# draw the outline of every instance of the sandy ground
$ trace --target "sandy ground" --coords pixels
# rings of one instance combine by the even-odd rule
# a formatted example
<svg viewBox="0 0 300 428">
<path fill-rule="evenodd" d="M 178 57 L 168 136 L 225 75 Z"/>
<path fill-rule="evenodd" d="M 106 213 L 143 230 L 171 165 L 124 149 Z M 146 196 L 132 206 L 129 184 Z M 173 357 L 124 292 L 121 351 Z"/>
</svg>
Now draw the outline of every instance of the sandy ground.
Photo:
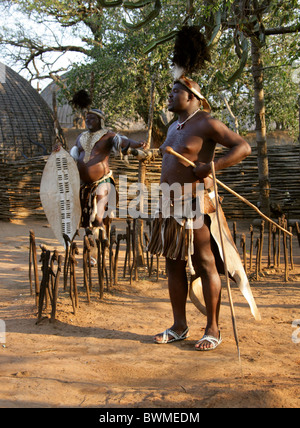
<svg viewBox="0 0 300 428">
<path fill-rule="evenodd" d="M 38 246 L 41 242 L 51 248 L 56 247 L 63 253 L 53 237 L 51 229 L 44 222 L 2 223 L 0 225 L 0 268 L 0 319 L 6 323 L 6 343 L 0 345 L 0 408 L 26 407 L 31 408 L 49 407 L 130 408 L 182 408 L 249 407 L 253 408 L 268 407 L 300 407 L 300 344 L 292 340 L 292 334 L 300 343 L 300 335 L 292 325 L 293 320 L 300 320 L 300 257 L 298 243 L 294 240 L 296 268 L 290 273 L 290 282 L 284 282 L 284 273 L 268 269 L 259 281 L 251 281 L 252 289 L 263 320 L 257 323 L 252 317 L 249 308 L 239 290 L 232 285 L 241 352 L 241 367 L 238 361 L 227 296 L 224 288 L 220 319 L 223 343 L 217 350 L 209 352 L 195 352 L 194 343 L 202 336 L 206 320 L 189 301 L 187 307 L 190 335 L 187 340 L 170 345 L 157 345 L 152 343 L 153 335 L 172 325 L 172 318 L 165 275 L 161 274 L 157 283 L 155 275 L 149 279 L 145 271 L 139 273 L 140 280 L 131 284 L 127 278 L 121 278 L 119 284 L 105 293 L 102 302 L 98 297 L 95 271 L 95 287 L 89 305 L 82 284 L 80 255 L 78 268 L 79 308 L 74 317 L 69 294 L 60 287 L 56 322 L 50 323 L 47 319 L 36 325 L 37 311 L 35 306 L 34 297 L 30 295 L 28 275 L 29 229 L 34 229 Z"/>
</svg>

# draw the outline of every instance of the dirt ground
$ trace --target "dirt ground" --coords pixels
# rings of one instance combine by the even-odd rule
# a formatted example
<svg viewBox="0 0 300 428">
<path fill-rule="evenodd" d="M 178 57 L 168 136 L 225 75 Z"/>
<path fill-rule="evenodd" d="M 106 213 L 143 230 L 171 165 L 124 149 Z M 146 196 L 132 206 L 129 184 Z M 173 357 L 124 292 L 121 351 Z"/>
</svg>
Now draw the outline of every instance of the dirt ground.
<svg viewBox="0 0 300 428">
<path fill-rule="evenodd" d="M 52 323 L 47 319 L 38 324 L 34 297 L 30 295 L 28 274 L 29 230 L 34 230 L 38 247 L 42 243 L 50 249 L 57 248 L 63 254 L 46 222 L 26 222 L 0 223 L 0 318 L 6 325 L 6 342 L 0 345 L 0 408 L 80 407 L 99 408 L 193 408 L 273 408 L 277 407 L 294 408 L 300 406 L 300 342 L 300 334 L 292 325 L 293 320 L 300 320 L 300 255 L 298 243 L 294 238 L 294 255 L 295 269 L 290 272 L 290 282 L 284 282 L 283 270 L 265 269 L 259 281 L 251 281 L 252 290 L 262 317 L 262 322 L 256 322 L 252 317 L 246 302 L 238 289 L 232 283 L 232 290 L 241 350 L 241 367 L 238 361 L 226 291 L 224 287 L 220 318 L 223 343 L 216 351 L 198 352 L 194 350 L 195 343 L 203 334 L 205 319 L 189 301 L 187 307 L 190 336 L 186 341 L 165 345 L 157 345 L 152 342 L 152 336 L 173 325 L 166 278 L 161 272 L 158 282 L 155 274 L 149 279 L 146 271 L 139 271 L 139 281 L 129 282 L 128 274 L 124 280 L 120 272 L 118 285 L 105 292 L 101 302 L 98 295 L 95 270 L 95 286 L 89 305 L 82 287 L 81 256 L 78 257 L 79 308 L 74 316 L 69 295 L 60 286 L 56 321 Z"/>
</svg>

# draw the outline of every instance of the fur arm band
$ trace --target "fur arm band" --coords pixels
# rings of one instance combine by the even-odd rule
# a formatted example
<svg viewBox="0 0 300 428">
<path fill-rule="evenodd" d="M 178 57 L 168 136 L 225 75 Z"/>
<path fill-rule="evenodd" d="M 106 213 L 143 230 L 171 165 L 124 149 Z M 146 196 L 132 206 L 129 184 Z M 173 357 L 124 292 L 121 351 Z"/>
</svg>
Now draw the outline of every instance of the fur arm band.
<svg viewBox="0 0 300 428">
<path fill-rule="evenodd" d="M 70 154 L 76 162 L 78 161 L 79 157 L 79 150 L 77 146 L 73 146 L 70 151 Z"/>
</svg>

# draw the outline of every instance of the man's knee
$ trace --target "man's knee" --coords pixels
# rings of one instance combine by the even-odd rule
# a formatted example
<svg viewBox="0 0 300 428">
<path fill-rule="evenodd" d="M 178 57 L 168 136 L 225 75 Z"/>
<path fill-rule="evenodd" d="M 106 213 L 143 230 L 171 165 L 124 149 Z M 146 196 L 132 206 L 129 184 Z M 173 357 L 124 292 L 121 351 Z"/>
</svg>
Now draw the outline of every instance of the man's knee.
<svg viewBox="0 0 300 428">
<path fill-rule="evenodd" d="M 213 255 L 214 254 L 207 254 L 207 253 L 202 255 L 197 253 L 197 257 L 193 257 L 193 265 L 197 276 L 201 276 L 200 277 L 213 275 L 216 271 L 216 266 L 215 259 Z"/>
</svg>

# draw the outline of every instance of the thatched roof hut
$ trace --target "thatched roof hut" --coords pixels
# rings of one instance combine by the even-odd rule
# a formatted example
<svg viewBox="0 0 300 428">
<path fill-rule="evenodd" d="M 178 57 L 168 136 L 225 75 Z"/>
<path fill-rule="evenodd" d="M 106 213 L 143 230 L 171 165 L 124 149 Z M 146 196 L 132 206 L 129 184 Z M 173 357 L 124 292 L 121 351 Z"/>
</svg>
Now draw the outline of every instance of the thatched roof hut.
<svg viewBox="0 0 300 428">
<path fill-rule="evenodd" d="M 31 86 L 29 82 L 19 75 L 9 67 L 5 66 L 5 78 L 0 81 L 0 161 L 24 159 L 30 158 L 51 152 L 52 146 L 55 140 L 55 133 L 53 113 L 47 104 L 35 89 Z"/>
</svg>

